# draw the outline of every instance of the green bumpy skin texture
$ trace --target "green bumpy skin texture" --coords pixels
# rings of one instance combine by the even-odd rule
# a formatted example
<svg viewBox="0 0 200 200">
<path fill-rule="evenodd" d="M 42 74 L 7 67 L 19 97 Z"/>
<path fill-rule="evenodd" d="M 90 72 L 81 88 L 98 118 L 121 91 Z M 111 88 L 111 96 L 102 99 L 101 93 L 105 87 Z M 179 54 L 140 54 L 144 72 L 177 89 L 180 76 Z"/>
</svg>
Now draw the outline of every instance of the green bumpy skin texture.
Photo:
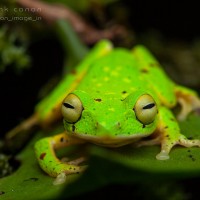
<svg viewBox="0 0 200 200">
<path fill-rule="evenodd" d="M 122 48 L 118 48 L 112 49 L 112 44 L 106 40 L 100 42 L 83 61 L 76 69 L 76 75 L 70 75 L 69 79 L 63 80 L 47 99 L 38 106 L 42 116 L 44 118 L 54 103 L 55 99 L 62 104 L 61 97 L 62 99 L 70 93 L 80 100 L 82 108 L 83 108 L 77 121 L 70 123 L 64 118 L 64 125 L 66 132 L 57 137 L 47 138 L 37 142 L 35 146 L 37 157 L 40 165 L 46 172 L 52 176 L 56 176 L 62 173 L 68 174 L 80 171 L 77 167 L 75 172 L 69 170 L 69 165 L 65 162 L 66 167 L 62 168 L 63 163 L 59 163 L 53 151 L 57 148 L 85 142 L 91 142 L 102 146 L 113 147 L 117 147 L 136 142 L 138 146 L 161 144 L 161 150 L 156 159 L 163 160 L 168 159 L 170 150 L 177 144 L 188 147 L 195 146 L 200 146 L 200 140 L 189 140 L 182 135 L 176 118 L 171 111 L 179 102 L 182 108 L 178 116 L 179 119 L 184 119 L 193 110 L 200 107 L 200 100 L 195 92 L 184 87 L 176 85 L 165 73 L 158 62 L 144 46 L 138 45 L 132 51 Z M 143 141 L 142 139 L 151 135 L 155 138 Z M 55 165 L 48 167 L 48 162 L 55 163 Z M 75 109 L 76 106 L 70 105 L 70 109 Z M 44 153 L 50 156 L 43 157 Z M 77 83 L 77 76 L 79 80 Z M 65 137 L 65 140 L 61 139 Z"/>
</svg>

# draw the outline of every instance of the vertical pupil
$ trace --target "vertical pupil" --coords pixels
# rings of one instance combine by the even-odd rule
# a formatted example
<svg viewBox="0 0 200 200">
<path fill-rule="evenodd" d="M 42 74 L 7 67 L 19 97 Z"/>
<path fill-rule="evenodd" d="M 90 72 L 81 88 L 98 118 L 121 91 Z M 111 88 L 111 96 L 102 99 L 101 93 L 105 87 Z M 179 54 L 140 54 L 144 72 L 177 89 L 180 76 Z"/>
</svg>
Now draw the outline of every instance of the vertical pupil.
<svg viewBox="0 0 200 200">
<path fill-rule="evenodd" d="M 74 109 L 74 106 L 70 105 L 72 104 L 67 103 L 63 103 L 63 105 L 67 108 Z"/>
<path fill-rule="evenodd" d="M 151 103 L 143 107 L 143 109 L 150 109 L 154 107 L 155 105 L 155 103 Z"/>
</svg>

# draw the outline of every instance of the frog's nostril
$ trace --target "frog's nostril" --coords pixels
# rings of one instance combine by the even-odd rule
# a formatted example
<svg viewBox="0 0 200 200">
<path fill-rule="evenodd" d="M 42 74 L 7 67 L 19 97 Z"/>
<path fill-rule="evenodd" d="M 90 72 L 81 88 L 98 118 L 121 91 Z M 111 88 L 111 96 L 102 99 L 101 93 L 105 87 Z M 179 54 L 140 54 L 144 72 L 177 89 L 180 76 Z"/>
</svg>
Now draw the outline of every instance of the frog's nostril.
<svg viewBox="0 0 200 200">
<path fill-rule="evenodd" d="M 121 128 L 121 123 L 120 122 L 116 122 L 118 123 L 116 124 L 117 128 Z"/>
</svg>

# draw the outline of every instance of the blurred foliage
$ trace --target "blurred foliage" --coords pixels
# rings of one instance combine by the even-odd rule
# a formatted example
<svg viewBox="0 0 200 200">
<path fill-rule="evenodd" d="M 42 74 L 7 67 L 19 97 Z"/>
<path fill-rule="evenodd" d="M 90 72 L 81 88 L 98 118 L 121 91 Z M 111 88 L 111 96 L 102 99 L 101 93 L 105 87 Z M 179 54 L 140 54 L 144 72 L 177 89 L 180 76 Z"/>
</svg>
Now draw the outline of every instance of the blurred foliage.
<svg viewBox="0 0 200 200">
<path fill-rule="evenodd" d="M 6 17 L 6 16 L 8 17 L 13 16 L 14 12 L 14 9 L 16 6 L 15 0 L 1 0 L 0 3 L 0 17 Z"/>
<path fill-rule="evenodd" d="M 30 65 L 30 58 L 27 54 L 26 52 L 27 46 L 26 48 L 26 43 L 19 41 L 20 38 L 18 37 L 17 32 L 9 32 L 8 28 L 6 26 L 2 26 L 0 30 L 0 72 L 2 72 L 4 71 L 6 67 L 11 66 L 13 67 L 15 71 L 19 72 L 24 69 L 29 67 Z M 19 42 L 20 42 L 20 44 L 16 44 Z"/>
<path fill-rule="evenodd" d="M 118 0 L 78 0 L 78 4 L 77 1 L 71 0 L 43 0 L 44 2 L 60 4 L 67 6 L 74 10 L 78 12 L 86 13 L 91 6 L 92 5 L 96 4 L 99 5 L 105 6 L 114 2 L 120 1 Z"/>
<path fill-rule="evenodd" d="M 23 26 L 19 24 L 16 27 L 17 21 L 14 21 L 12 17 L 17 16 L 21 16 L 25 14 L 26 13 L 21 12 L 21 13 L 14 11 L 14 8 L 18 8 L 14 0 L 2 0 L 0 3 L 0 57 L 0 72 L 3 72 L 6 68 L 7 67 L 12 67 L 16 72 L 20 72 L 30 66 L 30 57 L 27 53 L 28 40 L 26 30 L 23 30 Z"/>
<path fill-rule="evenodd" d="M 169 76 L 177 83 L 185 85 L 191 87 L 200 92 L 200 38 L 195 38 L 189 42 L 182 40 L 175 39 L 169 38 L 164 37 L 158 30 L 152 29 L 148 31 L 137 36 L 137 41 L 147 46 L 158 59 Z"/>
<path fill-rule="evenodd" d="M 13 172 L 13 168 L 9 163 L 10 156 L 4 155 L 5 154 L 0 154 L 0 178 L 8 175 L 12 173 Z"/>
<path fill-rule="evenodd" d="M 4 72 L 7 67 L 12 69 L 18 73 L 23 71 L 31 66 L 31 58 L 28 52 L 29 45 L 35 40 L 38 35 L 42 35 L 40 31 L 43 26 L 44 29 L 44 25 L 42 25 L 41 20 L 28 10 L 26 12 L 23 7 L 18 5 L 15 0 L 1 0 L 0 3 L 0 72 Z"/>
</svg>

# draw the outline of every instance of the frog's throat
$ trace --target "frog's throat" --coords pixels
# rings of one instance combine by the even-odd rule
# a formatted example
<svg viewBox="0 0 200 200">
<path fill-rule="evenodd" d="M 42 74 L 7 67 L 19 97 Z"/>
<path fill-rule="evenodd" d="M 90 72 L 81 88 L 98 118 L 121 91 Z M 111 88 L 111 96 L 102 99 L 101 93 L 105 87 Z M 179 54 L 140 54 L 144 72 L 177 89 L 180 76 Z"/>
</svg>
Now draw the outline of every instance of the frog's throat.
<svg viewBox="0 0 200 200">
<path fill-rule="evenodd" d="M 70 133 L 68 132 L 72 137 L 76 137 L 85 141 L 90 142 L 96 144 L 100 146 L 111 147 L 118 147 L 133 143 L 143 138 L 148 136 L 152 134 L 151 133 L 145 134 L 137 133 L 139 134 L 128 135 L 124 135 L 112 136 L 106 135 L 96 136 L 83 134 L 71 132 Z"/>
</svg>

